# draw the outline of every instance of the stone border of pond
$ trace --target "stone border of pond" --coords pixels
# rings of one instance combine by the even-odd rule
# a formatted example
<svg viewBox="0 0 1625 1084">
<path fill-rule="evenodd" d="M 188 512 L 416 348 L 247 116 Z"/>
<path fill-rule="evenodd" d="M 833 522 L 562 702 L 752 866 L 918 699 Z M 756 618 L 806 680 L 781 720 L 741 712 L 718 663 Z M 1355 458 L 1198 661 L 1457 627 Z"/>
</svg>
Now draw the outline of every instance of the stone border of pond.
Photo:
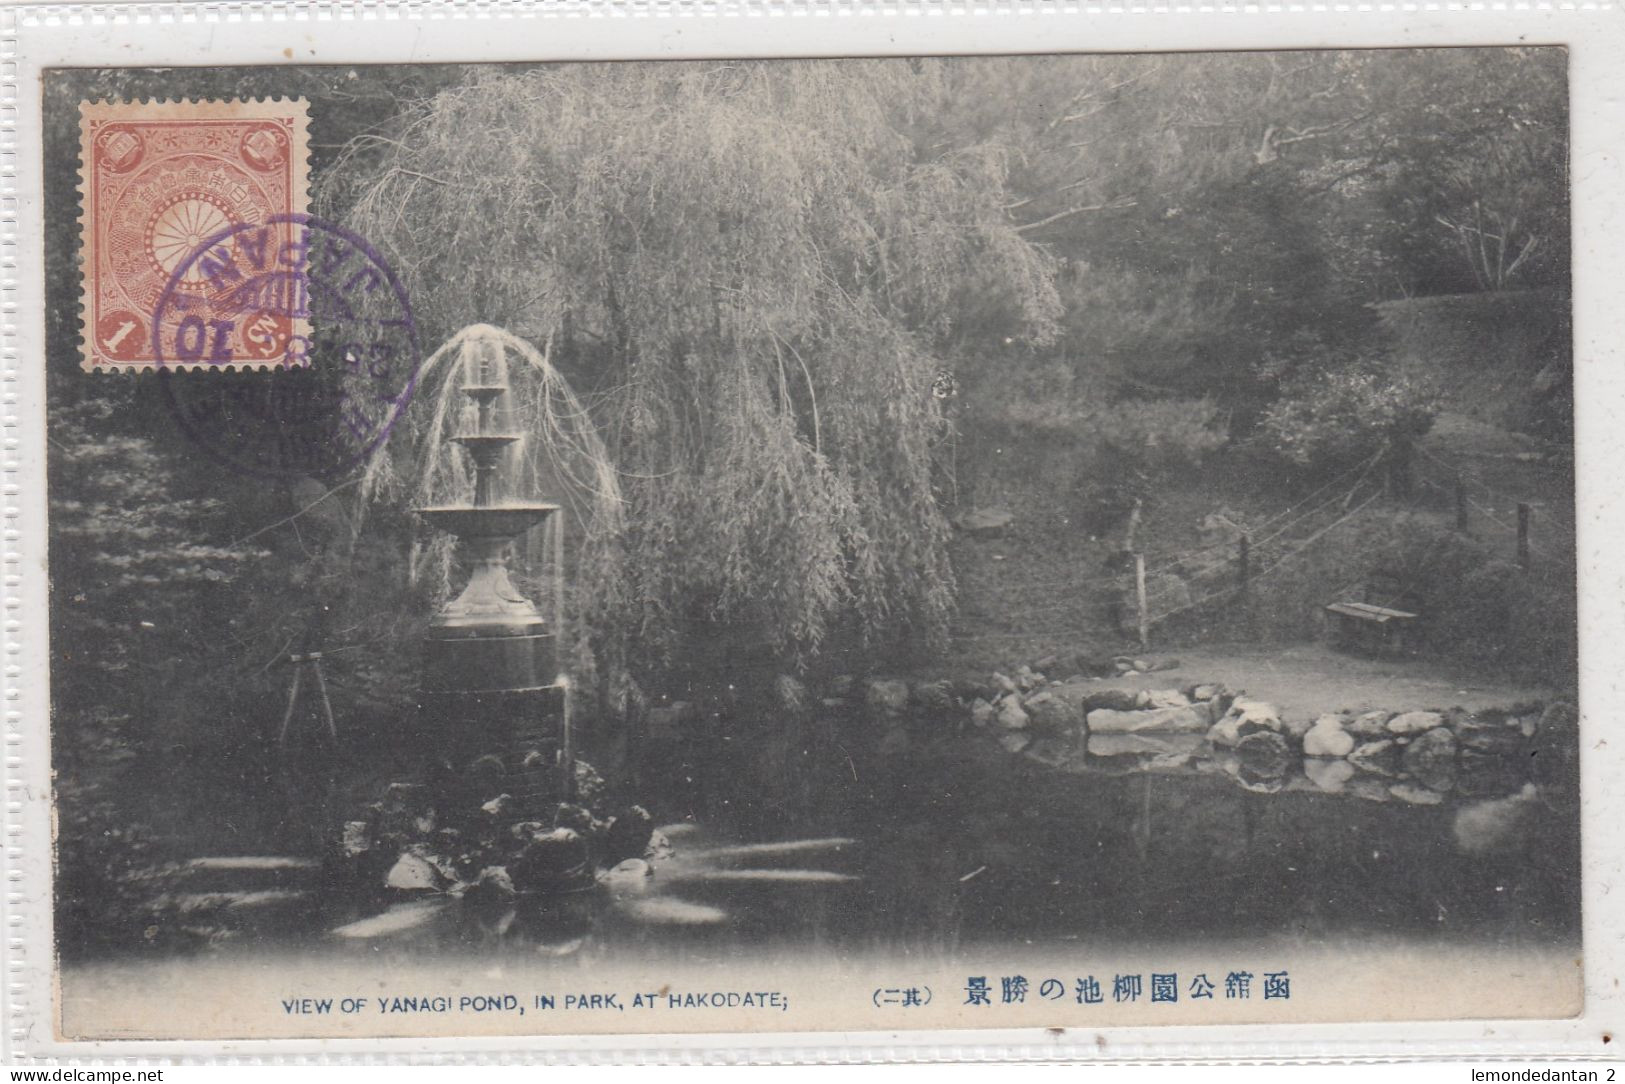
<svg viewBox="0 0 1625 1084">
<path fill-rule="evenodd" d="M 1579 718 L 1574 704 L 1560 698 L 1475 709 L 1432 706 L 1360 711 L 1330 710 L 1312 716 L 1286 715 L 1273 704 L 1215 681 L 1189 681 L 1177 688 L 1124 689 L 1099 673 L 1075 673 L 1063 680 L 1051 679 L 1034 666 L 1024 665 L 1009 675 L 995 671 L 986 680 L 910 682 L 899 678 L 872 677 L 850 692 L 874 721 L 895 730 L 909 715 L 948 715 L 970 724 L 958 732 L 994 741 L 1002 750 L 1061 770 L 1225 774 L 1249 790 L 1265 793 L 1296 790 L 1418 805 L 1439 805 L 1451 800 L 1517 796 L 1528 786 L 1561 781 L 1560 772 L 1573 769 Z M 1147 676 L 1179 667 L 1176 659 L 1159 663 L 1125 656 L 1111 661 L 1115 676 Z"/>
</svg>

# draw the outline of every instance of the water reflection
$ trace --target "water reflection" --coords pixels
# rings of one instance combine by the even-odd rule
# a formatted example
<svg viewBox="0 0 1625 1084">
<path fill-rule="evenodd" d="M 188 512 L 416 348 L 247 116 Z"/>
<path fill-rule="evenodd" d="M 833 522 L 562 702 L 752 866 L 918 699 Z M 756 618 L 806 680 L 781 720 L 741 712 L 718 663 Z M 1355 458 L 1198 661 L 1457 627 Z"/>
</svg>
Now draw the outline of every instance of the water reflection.
<svg viewBox="0 0 1625 1084">
<path fill-rule="evenodd" d="M 646 943 L 650 938 L 646 928 L 673 927 L 691 934 L 693 927 L 720 926 L 736 918 L 740 905 L 750 907 L 750 898 L 731 886 L 776 889 L 842 885 L 857 881 L 858 875 L 834 869 L 734 864 L 744 861 L 763 863 L 827 855 L 837 858 L 855 843 L 851 838 L 836 837 L 710 846 L 696 825 L 682 822 L 656 830 L 662 845 L 652 849 L 650 859 L 629 859 L 599 873 L 581 892 L 537 893 L 510 899 L 465 898 L 463 893 L 406 899 L 391 903 L 382 912 L 346 922 L 331 931 L 340 942 L 372 946 L 391 940 L 469 950 L 485 946 L 507 951 L 530 948 L 546 955 L 569 955 L 602 941 Z"/>
<path fill-rule="evenodd" d="M 1369 776 L 1340 759 L 1242 755 L 1210 748 L 1199 735 L 1099 734 L 1080 746 L 1045 740 L 1014 756 L 992 742 L 938 732 L 891 753 L 854 742 L 849 733 L 804 736 L 799 748 L 777 753 L 784 772 L 762 773 L 757 749 L 742 741 L 659 751 L 661 777 L 682 783 L 657 797 L 670 847 L 664 855 L 603 870 L 578 893 L 511 900 L 384 892 L 351 893 L 313 882 L 296 916 L 238 915 L 238 937 L 210 939 L 225 952 L 240 946 L 321 946 L 323 951 L 406 962 L 432 956 L 629 958 L 658 948 L 664 958 L 718 961 L 782 950 L 841 958 L 866 953 L 950 961 L 974 945 L 1145 944 L 1236 937 L 1337 944 L 1396 936 L 1476 944 L 1561 945 L 1579 937 L 1578 789 L 1571 770 L 1551 771 L 1501 793 L 1413 804 L 1392 792 L 1402 781 Z"/>
</svg>

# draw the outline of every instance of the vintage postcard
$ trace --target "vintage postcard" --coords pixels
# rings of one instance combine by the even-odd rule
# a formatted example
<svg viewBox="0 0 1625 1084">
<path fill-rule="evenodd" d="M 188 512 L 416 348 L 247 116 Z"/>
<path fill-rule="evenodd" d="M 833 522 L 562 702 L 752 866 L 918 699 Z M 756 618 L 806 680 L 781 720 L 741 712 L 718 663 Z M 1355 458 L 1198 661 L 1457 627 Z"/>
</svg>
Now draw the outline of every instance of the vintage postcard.
<svg viewBox="0 0 1625 1084">
<path fill-rule="evenodd" d="M 822 57 L 717 39 L 694 58 L 570 51 L 402 53 L 398 28 L 339 23 L 272 57 L 227 35 L 212 53 L 139 52 L 123 63 L 98 46 L 138 28 L 109 24 L 23 86 L 40 135 L 26 150 L 40 281 L 22 403 L 24 604 L 19 813 L 32 1053 L 209 1052 L 225 1041 L 379 1053 L 392 1041 L 680 1044 L 684 1035 L 902 1034 L 1105 1049 L 1106 1034 L 1262 1043 L 1292 1054 L 1377 1022 L 1394 1042 L 1499 1042 L 1604 1057 L 1618 1016 L 1619 912 L 1602 885 L 1621 853 L 1607 817 L 1620 604 L 1607 459 L 1621 397 L 1607 261 L 1618 244 L 1618 113 L 1572 20 L 1541 36 L 1485 20 L 1472 33 L 1335 42 L 1288 37 L 1112 49 L 1030 28 L 995 55 L 905 36 L 878 57 L 835 29 Z"/>
</svg>

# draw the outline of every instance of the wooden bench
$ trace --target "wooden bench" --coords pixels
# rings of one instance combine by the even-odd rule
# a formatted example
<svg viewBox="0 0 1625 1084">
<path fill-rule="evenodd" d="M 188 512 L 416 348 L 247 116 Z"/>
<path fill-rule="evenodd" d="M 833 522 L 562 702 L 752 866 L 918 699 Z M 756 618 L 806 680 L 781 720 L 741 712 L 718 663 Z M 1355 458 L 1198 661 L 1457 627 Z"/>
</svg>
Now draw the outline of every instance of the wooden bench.
<svg viewBox="0 0 1625 1084">
<path fill-rule="evenodd" d="M 1423 617 L 1418 596 L 1404 587 L 1395 577 L 1379 573 L 1372 576 L 1358 593 L 1359 598 L 1334 601 L 1324 607 L 1334 623 L 1334 640 L 1339 647 L 1363 650 L 1373 654 L 1398 654 L 1414 649 Z"/>
</svg>

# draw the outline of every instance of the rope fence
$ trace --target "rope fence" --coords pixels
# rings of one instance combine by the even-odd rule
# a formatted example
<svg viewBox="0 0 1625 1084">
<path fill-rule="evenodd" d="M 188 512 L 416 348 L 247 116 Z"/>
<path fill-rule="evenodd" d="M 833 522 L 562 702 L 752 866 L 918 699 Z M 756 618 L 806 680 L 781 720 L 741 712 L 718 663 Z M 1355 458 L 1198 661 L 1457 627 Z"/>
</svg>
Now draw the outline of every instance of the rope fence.
<svg viewBox="0 0 1625 1084">
<path fill-rule="evenodd" d="M 1270 544 L 1340 502 L 1346 505 L 1380 458 L 1380 454 L 1363 461 L 1340 473 L 1294 504 L 1250 528 L 1240 528 L 1246 536 L 1275 527 L 1273 533 L 1251 543 L 1255 550 Z M 1052 593 L 1061 590 L 1105 587 L 1122 584 L 1123 572 L 1094 576 L 1083 575 L 1040 581 L 1029 581 L 997 587 L 1000 594 Z M 1173 553 L 1159 555 L 1158 564 L 1147 568 L 1146 576 L 1155 576 L 1177 569 L 1198 556 L 1234 549 L 1236 538 L 1224 538 Z M 1357 475 L 1361 476 L 1350 489 L 1304 509 L 1340 482 Z"/>
<path fill-rule="evenodd" d="M 1339 473 L 1305 496 L 1251 527 L 1233 523 L 1240 534 L 1158 557 L 1156 565 L 1148 565 L 1143 554 L 1135 553 L 1136 568 L 1111 574 L 1078 576 L 1035 583 L 1016 583 L 989 589 L 1001 599 L 1033 600 L 1022 612 L 1041 618 L 1075 615 L 1080 624 L 1028 631 L 955 633 L 960 640 L 1009 640 L 1068 638 L 1078 635 L 1086 623 L 1086 599 L 1055 599 L 1055 593 L 1109 588 L 1119 596 L 1132 593 L 1144 650 L 1149 648 L 1149 629 L 1175 617 L 1219 601 L 1243 598 L 1249 587 L 1308 555 L 1317 543 L 1360 517 L 1389 490 L 1382 484 L 1361 496 L 1384 453 L 1379 452 Z M 1572 543 L 1577 532 L 1547 509 L 1490 486 L 1425 449 L 1416 449 L 1422 459 L 1449 472 L 1454 485 L 1445 485 L 1423 476 L 1420 484 L 1455 500 L 1458 530 L 1467 531 L 1468 511 L 1515 537 L 1517 562 L 1527 571 L 1535 554 L 1545 559 L 1556 556 L 1550 544 L 1533 542 L 1530 525 L 1537 520 Z M 1204 556 L 1209 573 L 1228 564 L 1227 583 L 1177 605 L 1154 611 L 1149 608 L 1150 581 Z M 1511 523 L 1488 502 L 1504 502 L 1517 507 L 1517 523 Z M 1336 517 L 1300 538 L 1289 537 L 1311 526 L 1333 509 L 1340 510 Z M 1251 567 L 1269 547 L 1277 552 L 1260 570 Z M 1473 487 L 1486 498 L 1479 500 L 1467 487 Z"/>
<path fill-rule="evenodd" d="M 1422 458 L 1450 473 L 1454 487 L 1440 484 L 1425 478 L 1422 483 L 1434 489 L 1454 496 L 1459 504 L 1475 509 L 1488 520 L 1509 531 L 1516 533 L 1518 528 L 1508 523 L 1483 502 L 1474 500 L 1467 488 L 1474 487 L 1489 500 L 1526 510 L 1519 514 L 1532 520 L 1538 518 L 1542 525 L 1552 527 L 1571 542 L 1577 539 L 1576 530 L 1543 505 L 1489 485 L 1472 472 L 1446 460 L 1422 447 L 1415 448 Z M 1543 547 L 1531 544 L 1537 552 L 1547 552 Z M 1458 527 L 1462 525 L 1458 509 Z"/>
<path fill-rule="evenodd" d="M 1381 495 L 1380 491 L 1372 494 L 1354 508 L 1298 543 L 1294 549 L 1256 574 L 1232 586 L 1209 593 L 1199 598 L 1150 617 L 1150 624 L 1156 624 L 1180 613 L 1195 609 L 1208 602 L 1224 597 L 1232 597 L 1245 590 L 1248 585 L 1260 581 L 1287 564 L 1303 556 L 1313 544 L 1356 517 Z"/>
</svg>

